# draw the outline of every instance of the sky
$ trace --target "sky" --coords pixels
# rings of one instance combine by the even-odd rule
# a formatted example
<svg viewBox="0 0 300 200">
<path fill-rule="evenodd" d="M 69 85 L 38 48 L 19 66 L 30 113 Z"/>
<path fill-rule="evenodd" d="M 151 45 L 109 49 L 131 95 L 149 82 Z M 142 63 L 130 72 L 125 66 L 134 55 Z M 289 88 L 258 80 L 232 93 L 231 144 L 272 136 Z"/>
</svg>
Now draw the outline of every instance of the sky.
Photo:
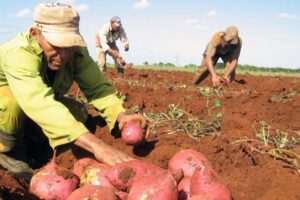
<svg viewBox="0 0 300 200">
<path fill-rule="evenodd" d="M 264 67 L 279 67 L 296 69 L 300 68 L 300 61 L 298 53 L 300 53 L 300 0 L 294 0 L 104 0 L 62 0 L 58 2 L 70 4 L 76 8 L 80 14 L 80 31 L 87 43 L 90 54 L 94 59 L 96 58 L 94 38 L 99 29 L 115 15 L 120 17 L 130 43 L 130 48 L 128 52 L 124 52 L 121 42 L 117 42 L 121 52 L 126 61 L 136 64 L 148 63 L 169 62 L 179 66 L 190 64 L 199 65 L 202 59 L 202 54 L 213 33 L 224 30 L 229 26 L 237 26 L 243 42 L 239 63 Z M 45 1 L 33 0 L 11 0 L 1 4 L 0 9 L 0 44 L 14 37 L 18 32 L 27 32 L 32 24 L 32 14 L 36 5 Z M 113 62 L 109 57 L 108 62 Z"/>
</svg>

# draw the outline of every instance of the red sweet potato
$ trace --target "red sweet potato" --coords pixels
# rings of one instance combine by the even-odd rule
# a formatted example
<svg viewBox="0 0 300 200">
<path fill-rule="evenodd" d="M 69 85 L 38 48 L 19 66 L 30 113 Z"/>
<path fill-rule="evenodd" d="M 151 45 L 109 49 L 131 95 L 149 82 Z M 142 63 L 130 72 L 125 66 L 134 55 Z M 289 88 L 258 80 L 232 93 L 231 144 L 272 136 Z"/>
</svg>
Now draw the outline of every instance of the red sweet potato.
<svg viewBox="0 0 300 200">
<path fill-rule="evenodd" d="M 34 175 L 31 180 L 30 185 L 30 191 L 41 199 L 50 200 L 50 199 L 63 200 L 67 198 L 79 185 L 79 178 L 69 170 L 58 166 L 54 163 L 54 159 L 52 161 Z"/>
<path fill-rule="evenodd" d="M 186 200 L 190 198 L 190 178 L 188 177 L 186 177 L 182 179 L 179 183 L 177 189 L 178 187 L 178 200 Z"/>
<path fill-rule="evenodd" d="M 86 158 L 82 158 L 76 161 L 73 166 L 73 173 L 77 175 L 79 177 L 80 177 L 82 173 L 85 169 L 86 168 L 91 165 L 95 163 L 99 163 L 95 160 L 87 157 Z"/>
<path fill-rule="evenodd" d="M 116 200 L 119 198 L 114 194 L 114 190 L 113 189 L 101 186 L 89 185 L 84 185 L 73 192 L 67 199 L 68 200 L 85 200 L 90 199 L 112 200 Z"/>
<path fill-rule="evenodd" d="M 93 163 L 91 166 L 87 167 L 81 175 L 80 178 L 80 186 L 88 184 L 107 187 L 114 189 L 115 189 L 114 187 L 106 177 L 106 174 L 111 167 L 105 164 L 99 163 Z"/>
<path fill-rule="evenodd" d="M 204 167 L 197 167 L 194 172 L 190 180 L 191 180 L 190 184 L 190 193 L 192 197 L 196 195 L 203 195 L 209 197 L 208 200 L 216 200 L 214 199 L 223 200 L 231 200 L 231 195 L 227 187 L 223 184 L 221 179 L 218 175 L 212 168 L 203 166 Z"/>
<path fill-rule="evenodd" d="M 220 200 L 218 199 L 212 199 L 210 196 L 202 194 L 198 194 L 198 195 L 193 196 L 188 200 Z"/>
<path fill-rule="evenodd" d="M 134 182 L 129 192 L 128 196 L 128 200 L 139 200 L 143 199 L 152 200 L 177 200 L 177 187 L 175 179 L 169 174 L 167 173 L 168 174 L 151 175 L 142 177 Z"/>
<path fill-rule="evenodd" d="M 206 158 L 201 153 L 191 149 L 185 149 L 187 150 L 182 150 L 175 154 L 170 160 L 168 164 L 168 170 L 173 174 L 179 173 L 177 172 L 181 170 L 183 171 L 184 178 L 185 177 L 190 177 L 192 176 L 195 169 L 197 167 L 204 165 L 210 165 Z"/>
<path fill-rule="evenodd" d="M 118 189 L 124 191 L 132 186 L 132 185 L 134 181 L 139 179 L 144 176 L 153 175 L 166 173 L 166 170 L 163 169 L 151 164 L 142 161 L 136 160 L 132 160 L 134 161 L 130 161 L 118 164 L 112 167 L 106 174 L 106 176 L 111 183 Z"/>
<path fill-rule="evenodd" d="M 137 145 L 143 143 L 145 139 L 145 135 L 143 131 L 139 122 L 134 121 L 131 121 L 127 122 L 121 132 L 122 139 L 124 140 L 126 144 L 131 145 Z"/>
</svg>

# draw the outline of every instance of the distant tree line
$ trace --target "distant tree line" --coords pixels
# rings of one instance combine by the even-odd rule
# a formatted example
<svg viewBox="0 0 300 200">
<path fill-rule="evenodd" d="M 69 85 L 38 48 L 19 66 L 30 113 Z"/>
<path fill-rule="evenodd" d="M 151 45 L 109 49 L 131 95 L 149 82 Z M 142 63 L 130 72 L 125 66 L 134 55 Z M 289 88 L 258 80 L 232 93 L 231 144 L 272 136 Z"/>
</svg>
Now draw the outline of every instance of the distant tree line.
<svg viewBox="0 0 300 200">
<path fill-rule="evenodd" d="M 261 67 L 250 65 L 238 65 L 238 70 L 243 71 L 252 71 L 273 72 L 277 72 L 296 73 L 300 73 L 300 68 L 296 69 L 291 69 L 280 67 Z M 165 63 L 161 62 L 155 63 L 150 63 L 146 61 L 143 64 L 144 67 L 164 67 L 168 68 L 177 67 L 179 67 L 172 63 Z M 193 64 L 188 64 L 183 66 L 184 68 L 188 68 L 191 69 L 195 68 L 195 69 L 199 67 L 199 65 Z M 223 62 L 222 64 L 221 62 L 216 64 L 216 68 L 219 69 L 223 69 L 224 67 Z"/>
<path fill-rule="evenodd" d="M 177 67 L 172 63 L 165 63 L 161 62 L 149 64 L 147 61 L 143 63 L 144 67 L 145 65 L 146 67 L 152 65 L 150 66 L 164 67 Z"/>
</svg>

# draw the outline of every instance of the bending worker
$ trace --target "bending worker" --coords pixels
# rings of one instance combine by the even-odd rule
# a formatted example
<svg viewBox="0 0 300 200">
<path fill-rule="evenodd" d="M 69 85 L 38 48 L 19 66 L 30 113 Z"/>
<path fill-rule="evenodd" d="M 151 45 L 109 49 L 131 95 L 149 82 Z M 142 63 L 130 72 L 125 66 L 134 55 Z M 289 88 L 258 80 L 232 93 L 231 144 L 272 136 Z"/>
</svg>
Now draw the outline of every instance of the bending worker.
<svg viewBox="0 0 300 200">
<path fill-rule="evenodd" d="M 107 68 L 106 63 L 106 54 L 109 54 L 113 58 L 115 65 L 115 67 L 119 73 L 123 73 L 125 68 L 121 67 L 126 65 L 126 63 L 122 57 L 116 44 L 116 40 L 120 39 L 123 44 L 125 52 L 129 50 L 129 43 L 124 29 L 121 23 L 121 19 L 117 16 L 113 16 L 110 21 L 104 25 L 96 35 L 96 50 L 98 62 L 99 67 L 102 72 L 105 72 Z"/>
<path fill-rule="evenodd" d="M 75 80 L 90 103 L 98 110 L 100 115 L 106 120 L 110 130 L 116 127 L 120 129 L 130 120 L 139 120 L 144 128 L 146 122 L 145 118 L 139 114 L 126 115 L 122 102 L 116 94 L 116 90 L 107 82 L 96 64 L 90 56 L 84 40 L 79 32 L 79 21 L 80 17 L 77 11 L 69 5 L 58 3 L 42 3 L 36 6 L 33 18 L 34 22 L 28 32 L 21 33 L 8 42 L 0 45 L 0 153 L 0 165 L 15 173 L 28 170 L 27 164 L 7 156 L 6 152 L 13 151 L 17 140 L 21 137 L 24 121 L 27 116 L 39 125 L 49 140 L 49 144 L 53 149 L 61 145 L 72 143 L 94 154 L 95 158 L 101 162 L 111 165 L 134 159 L 124 153 L 110 146 L 88 131 L 84 124 L 83 110 L 70 100 L 64 96 Z"/>
<path fill-rule="evenodd" d="M 229 83 L 235 80 L 235 69 L 236 69 L 242 45 L 242 39 L 238 35 L 238 29 L 234 26 L 230 26 L 224 31 L 219 32 L 215 33 L 206 48 L 203 55 L 203 59 L 199 68 L 196 72 L 193 81 L 194 84 L 198 84 L 202 82 L 210 73 L 212 82 L 214 87 L 220 87 L 221 81 L 225 81 Z M 225 68 L 224 75 L 221 77 L 217 74 L 214 68 L 219 58 L 223 60 Z"/>
</svg>

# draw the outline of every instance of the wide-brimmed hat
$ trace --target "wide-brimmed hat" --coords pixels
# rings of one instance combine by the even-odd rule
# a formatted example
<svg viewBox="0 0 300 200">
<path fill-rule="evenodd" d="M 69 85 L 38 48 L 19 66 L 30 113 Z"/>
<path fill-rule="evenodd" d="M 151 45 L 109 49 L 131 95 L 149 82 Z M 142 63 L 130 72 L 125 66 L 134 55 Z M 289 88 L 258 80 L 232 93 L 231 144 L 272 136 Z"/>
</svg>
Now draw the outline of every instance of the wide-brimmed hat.
<svg viewBox="0 0 300 200">
<path fill-rule="evenodd" d="M 231 43 L 232 44 L 237 44 L 239 40 L 238 39 L 238 30 L 235 26 L 231 26 L 227 28 L 225 34 L 226 32 L 225 37 L 225 39 L 226 41 Z"/>
<path fill-rule="evenodd" d="M 42 3 L 37 5 L 33 14 L 34 26 L 40 30 L 42 34 L 48 42 L 55 46 L 60 47 L 68 47 L 79 46 L 86 47 L 86 44 L 84 40 L 79 31 L 79 25 L 80 17 L 78 13 L 72 6 L 60 3 L 54 2 L 56 3 Z"/>
</svg>

